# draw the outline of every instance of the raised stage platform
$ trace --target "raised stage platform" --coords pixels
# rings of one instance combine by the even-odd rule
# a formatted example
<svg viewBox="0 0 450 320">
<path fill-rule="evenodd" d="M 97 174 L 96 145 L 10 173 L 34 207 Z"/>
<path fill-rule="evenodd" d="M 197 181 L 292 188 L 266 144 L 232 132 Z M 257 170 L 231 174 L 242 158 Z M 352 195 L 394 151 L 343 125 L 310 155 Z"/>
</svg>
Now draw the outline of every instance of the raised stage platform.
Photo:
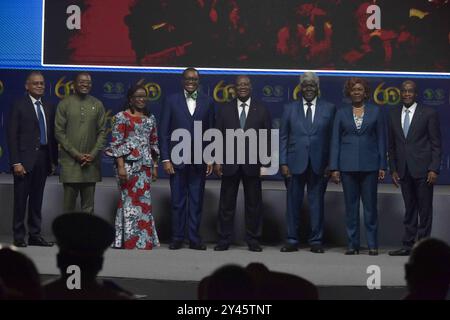
<svg viewBox="0 0 450 320">
<path fill-rule="evenodd" d="M 170 193 L 168 180 L 162 179 L 152 185 L 153 212 L 162 246 L 151 251 L 110 249 L 106 252 L 104 269 L 100 276 L 113 278 L 126 288 L 149 299 L 195 299 L 197 282 L 224 264 L 232 263 L 244 266 L 251 262 L 262 262 L 271 270 L 291 273 L 304 277 L 317 285 L 322 298 L 337 299 L 400 299 L 405 293 L 404 267 L 407 257 L 389 257 L 387 251 L 400 245 L 403 232 L 402 220 L 403 214 L 403 203 L 400 191 L 391 185 L 379 185 L 379 231 L 380 255 L 373 257 L 363 251 L 357 256 L 344 256 L 346 241 L 344 219 L 344 203 L 341 186 L 329 184 L 325 199 L 325 254 L 313 254 L 305 244 L 308 231 L 307 205 L 301 210 L 303 247 L 298 252 L 282 254 L 279 250 L 285 234 L 285 188 L 283 183 L 278 181 L 263 181 L 263 211 L 264 221 L 262 243 L 265 251 L 259 253 L 249 252 L 244 244 L 243 189 L 239 191 L 235 228 L 236 245 L 226 252 L 214 252 L 213 247 L 217 239 L 216 228 L 220 183 L 216 180 L 207 180 L 201 233 L 208 246 L 208 251 L 197 251 L 186 248 L 176 251 L 168 250 L 167 245 L 170 239 Z M 435 190 L 434 205 L 433 236 L 450 242 L 450 186 L 437 186 Z M 0 242 L 11 243 L 13 187 L 11 175 L 0 174 Z M 52 240 L 50 222 L 61 212 L 63 191 L 57 177 L 50 177 L 46 186 L 43 208 L 43 235 Z M 113 223 L 118 196 L 115 178 L 106 178 L 96 186 L 96 214 Z M 41 274 L 48 278 L 55 277 L 59 272 L 56 266 L 56 248 L 28 247 L 20 250 L 32 258 Z M 366 289 L 367 269 L 371 265 L 380 266 L 382 290 L 370 290 Z M 361 228 L 361 245 L 365 245 L 364 228 Z"/>
<path fill-rule="evenodd" d="M 403 232 L 403 221 L 404 207 L 400 190 L 391 185 L 380 184 L 378 193 L 379 223 L 379 239 L 380 247 L 400 245 Z M 263 244 L 278 245 L 282 243 L 285 235 L 286 190 L 282 181 L 263 181 L 263 221 L 262 240 Z M 325 197 L 325 209 L 324 244 L 330 246 L 346 246 L 344 201 L 342 191 L 342 186 L 329 183 Z M 170 242 L 170 194 L 169 183 L 167 179 L 161 179 L 152 185 L 153 212 L 157 229 L 161 242 Z M 220 180 L 208 180 L 206 185 L 202 223 L 200 232 L 205 242 L 215 242 L 217 238 L 217 216 L 220 187 Z M 450 186 L 435 186 L 434 211 L 432 235 L 450 243 Z M 51 221 L 62 212 L 62 205 L 63 189 L 56 176 L 47 179 L 43 205 L 43 218 L 42 233 L 47 237 L 52 238 L 51 229 Z M 95 200 L 95 208 L 96 214 L 113 223 L 119 194 L 116 183 L 115 178 L 104 178 L 102 182 L 97 184 Z M 0 236 L 11 237 L 12 233 L 13 196 L 13 180 L 10 174 L 0 174 Z M 245 236 L 244 225 L 244 212 L 243 190 L 241 185 L 238 197 L 235 221 L 235 242 L 242 245 Z M 306 199 L 301 214 L 301 226 L 300 235 L 305 244 L 309 232 L 307 208 Z M 361 245 L 365 245 L 365 235 L 361 213 Z"/>
</svg>

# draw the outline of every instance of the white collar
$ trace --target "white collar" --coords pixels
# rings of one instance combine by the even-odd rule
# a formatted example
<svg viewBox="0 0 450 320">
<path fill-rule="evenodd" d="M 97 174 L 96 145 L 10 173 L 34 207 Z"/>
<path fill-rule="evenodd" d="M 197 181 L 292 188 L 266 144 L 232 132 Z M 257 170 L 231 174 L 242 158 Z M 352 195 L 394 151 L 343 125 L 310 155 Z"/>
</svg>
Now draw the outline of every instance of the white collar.
<svg viewBox="0 0 450 320">
<path fill-rule="evenodd" d="M 415 102 L 408 108 L 406 108 L 403 104 L 402 111 L 402 112 L 406 112 L 407 109 L 410 113 L 414 113 L 417 106 L 417 102 Z"/>
<path fill-rule="evenodd" d="M 316 97 L 309 103 L 313 104 L 310 106 L 315 106 L 317 101 L 317 97 Z M 302 97 L 303 105 L 303 106 L 306 105 L 307 101 L 303 98 Z"/>
<path fill-rule="evenodd" d="M 238 99 L 237 98 L 238 107 L 242 105 L 244 103 L 245 103 L 247 108 L 248 107 L 250 106 L 251 98 L 250 96 L 246 101 L 242 101 Z"/>
<path fill-rule="evenodd" d="M 42 106 L 42 101 L 40 97 L 40 99 L 36 99 L 32 96 L 29 94 L 29 96 L 34 106 L 37 100 L 38 101 L 41 103 Z"/>
</svg>

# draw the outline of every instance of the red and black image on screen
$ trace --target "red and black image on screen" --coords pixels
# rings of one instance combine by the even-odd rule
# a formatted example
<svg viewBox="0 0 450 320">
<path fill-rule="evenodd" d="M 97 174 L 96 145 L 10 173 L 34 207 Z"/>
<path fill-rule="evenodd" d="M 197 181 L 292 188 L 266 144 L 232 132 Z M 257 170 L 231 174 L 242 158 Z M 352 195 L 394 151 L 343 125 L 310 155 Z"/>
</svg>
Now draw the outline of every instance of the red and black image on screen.
<svg viewBox="0 0 450 320">
<path fill-rule="evenodd" d="M 289 0 L 103 0 L 45 0 L 44 38 L 44 65 L 89 65 L 112 66 L 179 67 L 190 65 L 198 67 L 215 68 L 355 70 L 429 72 L 449 72 L 450 34 L 448 19 L 450 12 L 449 0 L 380 0 L 376 1 L 344 0 L 295 1 Z M 69 5 L 77 5 L 80 9 L 80 29 L 67 29 L 66 22 L 71 15 L 66 12 Z M 375 4 L 379 9 L 380 28 L 368 28 L 367 21 L 371 15 L 366 8 Z"/>
</svg>

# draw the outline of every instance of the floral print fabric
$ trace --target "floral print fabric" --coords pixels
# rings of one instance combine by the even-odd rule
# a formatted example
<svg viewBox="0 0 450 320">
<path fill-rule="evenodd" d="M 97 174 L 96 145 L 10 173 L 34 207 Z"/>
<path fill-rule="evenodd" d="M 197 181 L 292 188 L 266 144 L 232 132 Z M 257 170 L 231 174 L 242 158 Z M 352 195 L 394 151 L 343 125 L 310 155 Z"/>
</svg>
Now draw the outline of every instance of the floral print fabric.
<svg viewBox="0 0 450 320">
<path fill-rule="evenodd" d="M 115 225 L 116 233 L 114 247 L 129 249 L 151 249 L 156 246 L 160 246 L 152 213 L 151 190 L 151 170 L 154 164 L 152 159 L 159 160 L 159 153 L 157 131 L 155 117 L 136 117 L 125 111 L 117 114 L 114 118 L 112 132 L 112 140 L 106 154 L 115 158 L 123 157 L 128 178 L 126 182 L 122 182 L 118 179 L 120 198 L 116 214 Z"/>
</svg>

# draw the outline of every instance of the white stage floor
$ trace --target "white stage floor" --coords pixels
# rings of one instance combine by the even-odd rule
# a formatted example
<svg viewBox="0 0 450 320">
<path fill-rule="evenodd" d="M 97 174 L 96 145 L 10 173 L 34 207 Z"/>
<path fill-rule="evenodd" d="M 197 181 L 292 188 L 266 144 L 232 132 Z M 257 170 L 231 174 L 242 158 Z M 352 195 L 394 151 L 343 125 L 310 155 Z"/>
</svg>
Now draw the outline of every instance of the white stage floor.
<svg viewBox="0 0 450 320">
<path fill-rule="evenodd" d="M 344 256 L 344 248 L 328 248 L 324 254 L 316 254 L 309 252 L 309 248 L 304 248 L 297 252 L 289 253 L 281 253 L 278 247 L 265 247 L 262 253 L 249 252 L 246 247 L 232 247 L 229 251 L 219 252 L 213 251 L 213 244 L 210 244 L 207 251 L 197 251 L 186 248 L 174 251 L 168 249 L 164 243 L 162 246 L 151 251 L 108 249 L 105 255 L 104 268 L 100 275 L 104 277 L 183 281 L 198 281 L 209 274 L 222 265 L 231 263 L 245 266 L 252 262 L 259 262 L 265 264 L 270 270 L 291 273 L 301 276 L 319 286 L 365 286 L 368 276 L 367 267 L 371 265 L 379 265 L 381 272 L 381 286 L 405 286 L 404 273 L 404 264 L 408 257 L 390 257 L 387 253 L 388 249 L 382 249 L 379 256 L 369 256 L 363 251 L 357 256 Z M 56 264 L 57 247 L 48 248 L 38 247 L 29 247 L 19 249 L 32 259 L 36 265 L 40 274 L 49 275 L 59 274 Z"/>
</svg>

